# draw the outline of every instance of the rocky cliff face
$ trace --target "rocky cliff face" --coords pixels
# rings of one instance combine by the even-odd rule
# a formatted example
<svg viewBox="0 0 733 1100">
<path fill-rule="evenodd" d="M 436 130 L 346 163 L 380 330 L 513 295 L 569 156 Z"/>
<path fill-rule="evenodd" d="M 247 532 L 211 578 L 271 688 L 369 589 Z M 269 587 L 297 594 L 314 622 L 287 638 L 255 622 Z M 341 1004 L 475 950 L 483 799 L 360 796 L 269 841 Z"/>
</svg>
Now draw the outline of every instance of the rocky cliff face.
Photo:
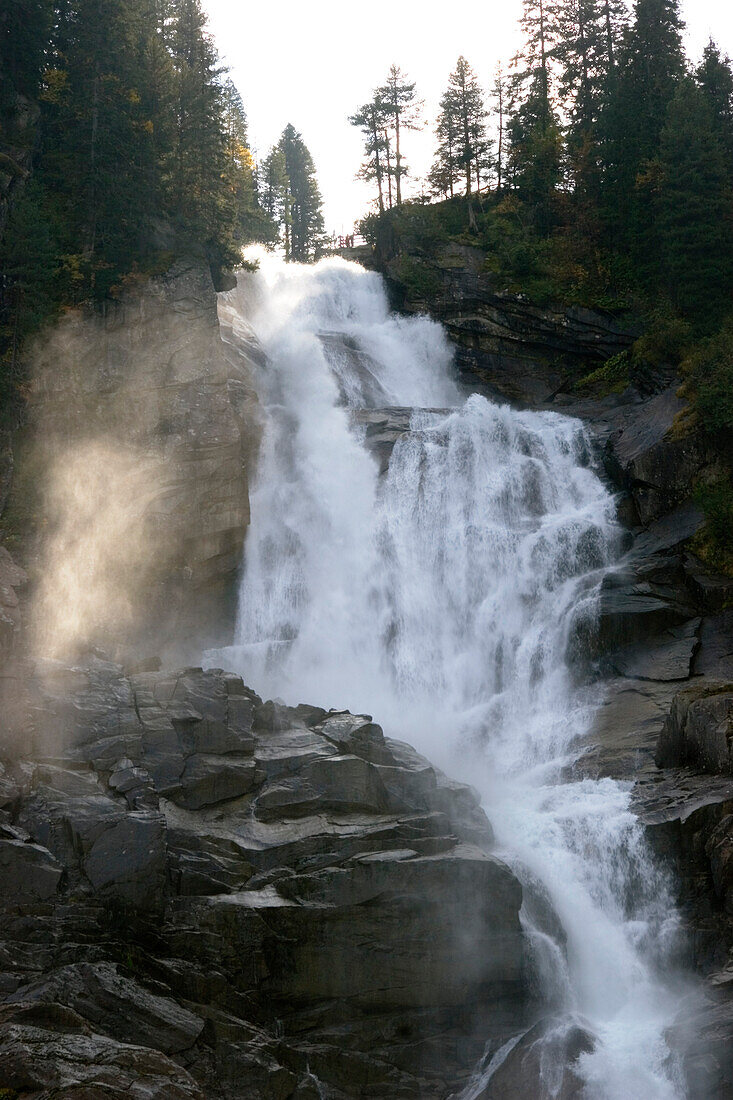
<svg viewBox="0 0 733 1100">
<path fill-rule="evenodd" d="M 584 418 L 596 439 L 599 459 L 617 490 L 624 545 L 619 566 L 604 582 L 599 630 L 590 652 L 608 688 L 578 772 L 634 780 L 635 805 L 657 851 L 674 869 L 691 962 L 706 979 L 696 1010 L 682 1009 L 678 1039 L 692 1096 L 714 1100 L 733 1093 L 733 778 L 731 766 L 733 735 L 733 578 L 712 574 L 689 547 L 704 518 L 692 498 L 696 481 L 714 472 L 715 459 L 696 438 L 679 436 L 674 423 L 684 404 L 672 371 L 646 381 L 644 392 L 634 389 L 599 400 L 578 400 L 566 385 L 627 346 L 633 336 L 604 315 L 585 311 L 537 308 L 519 297 L 493 293 L 479 250 L 446 244 L 417 259 L 428 266 L 433 288 L 421 296 L 413 286 L 406 298 L 400 258 L 383 252 L 378 258 L 407 310 L 425 309 L 445 323 L 457 346 L 457 364 L 467 387 L 529 407 L 555 410 Z M 388 410 L 380 417 L 367 418 L 366 434 L 385 463 L 394 440 L 410 426 L 402 410 Z M 588 657 L 588 638 L 578 639 L 578 658 Z"/>
<path fill-rule="evenodd" d="M 635 336 L 609 314 L 576 307 L 538 307 L 521 295 L 497 290 L 491 275 L 484 270 L 485 255 L 479 248 L 453 243 L 436 243 L 428 253 L 416 253 L 409 258 L 419 265 L 420 276 L 416 282 L 404 280 L 404 254 L 388 245 L 380 250 L 375 263 L 391 284 L 396 304 L 408 312 L 426 311 L 443 323 L 456 346 L 456 364 L 463 380 L 472 389 L 479 388 L 488 396 L 531 405 L 546 403 L 567 386 L 630 346 Z"/>
<path fill-rule="evenodd" d="M 168 274 L 122 296 L 101 318 L 77 313 L 66 316 L 32 351 L 33 380 L 26 431 L 10 509 L 42 485 L 40 538 L 31 556 L 35 581 L 47 600 L 44 613 L 58 630 L 64 603 L 110 608 L 110 621 L 85 624 L 133 642 L 140 640 L 153 651 L 174 637 L 184 639 L 196 630 L 199 642 L 226 619 L 248 519 L 248 469 L 256 447 L 257 433 L 247 354 L 242 344 L 224 344 L 218 323 L 216 296 L 207 267 L 193 260 L 178 262 Z M 83 535 L 86 549 L 73 577 L 68 572 L 75 541 Z M 115 605 L 109 582 L 119 591 L 122 581 L 133 602 L 123 608 Z M 63 579 L 58 576 L 58 560 L 65 560 Z M 63 634 L 67 646 L 76 640 Z"/>
<path fill-rule="evenodd" d="M 497 1044 L 521 1027 L 524 997 L 524 944 L 518 917 L 523 892 L 511 871 L 491 853 L 491 829 L 472 790 L 449 780 L 407 745 L 387 739 L 369 717 L 263 702 L 234 675 L 197 669 L 129 673 L 102 658 L 90 658 L 75 666 L 45 661 L 27 670 L 0 776 L 0 1086 L 33 1095 L 184 1098 L 446 1097 L 459 1087 L 481 1057 L 489 1034 Z"/>
</svg>

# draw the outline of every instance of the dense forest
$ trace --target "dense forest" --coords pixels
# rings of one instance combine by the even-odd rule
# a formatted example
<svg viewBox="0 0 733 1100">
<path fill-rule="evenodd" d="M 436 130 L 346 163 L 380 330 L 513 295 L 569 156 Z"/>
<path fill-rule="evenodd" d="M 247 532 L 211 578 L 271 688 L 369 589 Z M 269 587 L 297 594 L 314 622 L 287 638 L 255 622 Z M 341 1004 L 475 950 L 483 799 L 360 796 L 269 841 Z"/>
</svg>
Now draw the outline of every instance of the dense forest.
<svg viewBox="0 0 733 1100">
<path fill-rule="evenodd" d="M 523 0 L 524 47 L 508 66 L 498 68 L 488 96 L 467 60 L 461 56 L 449 78 L 435 125 L 436 154 L 421 196 L 404 202 L 401 195 L 407 164 L 399 134 L 415 124 L 420 106 L 415 85 L 396 68 L 349 120 L 364 133 L 364 159 L 359 175 L 375 184 L 375 212 L 361 222 L 364 236 L 373 243 L 386 228 L 411 244 L 404 277 L 417 296 L 430 296 L 432 274 L 420 260 L 437 240 L 451 239 L 480 246 L 498 287 L 524 294 L 538 304 L 553 302 L 607 309 L 624 317 L 642 334 L 629 353 L 618 356 L 580 383 L 589 394 L 620 393 L 631 383 L 641 384 L 661 368 L 682 373 L 690 407 L 678 430 L 701 434 L 720 455 L 724 468 L 719 481 L 698 490 L 710 518 L 710 557 L 720 568 L 733 569 L 733 492 L 730 480 L 731 434 L 733 430 L 733 64 L 711 40 L 697 64 L 685 57 L 679 0 L 638 0 L 630 7 L 622 0 Z"/>
<path fill-rule="evenodd" d="M 282 242 L 295 259 L 313 259 L 322 239 L 321 202 L 311 157 L 301 138 L 290 126 L 266 163 L 264 188 L 249 147 L 246 116 L 240 95 L 222 67 L 208 32 L 199 0 L 16 0 L 0 9 L 0 353 L 3 396 L 14 393 L 22 381 L 21 351 L 24 338 L 63 307 L 89 301 L 100 303 L 133 281 L 166 270 L 176 256 L 191 252 L 207 260 L 217 283 L 222 271 L 240 264 L 242 247 L 251 241 Z M 276 185 L 270 177 L 274 159 L 279 173 Z"/>
</svg>

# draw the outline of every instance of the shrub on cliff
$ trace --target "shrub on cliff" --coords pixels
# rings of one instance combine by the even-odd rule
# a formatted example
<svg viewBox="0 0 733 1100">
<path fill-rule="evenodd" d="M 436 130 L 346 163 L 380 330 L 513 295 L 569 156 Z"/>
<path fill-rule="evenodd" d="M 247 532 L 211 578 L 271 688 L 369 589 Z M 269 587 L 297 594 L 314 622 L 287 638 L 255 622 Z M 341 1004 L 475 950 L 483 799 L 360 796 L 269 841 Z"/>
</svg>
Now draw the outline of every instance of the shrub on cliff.
<svg viewBox="0 0 733 1100">
<path fill-rule="evenodd" d="M 707 435 L 721 438 L 733 431 L 733 317 L 730 317 L 717 334 L 699 343 L 683 363 L 683 371 L 686 377 L 686 389 L 690 396 L 700 429 Z"/>
</svg>

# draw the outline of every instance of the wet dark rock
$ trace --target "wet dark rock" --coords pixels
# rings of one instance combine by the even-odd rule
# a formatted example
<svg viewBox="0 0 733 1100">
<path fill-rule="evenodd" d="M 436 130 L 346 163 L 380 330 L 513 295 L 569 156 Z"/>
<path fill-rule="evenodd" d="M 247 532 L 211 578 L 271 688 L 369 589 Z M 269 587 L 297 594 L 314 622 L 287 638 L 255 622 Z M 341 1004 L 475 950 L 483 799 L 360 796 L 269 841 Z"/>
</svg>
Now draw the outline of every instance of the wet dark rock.
<svg viewBox="0 0 733 1100">
<path fill-rule="evenodd" d="M 578 307 L 536 306 L 523 295 L 497 290 L 493 277 L 484 269 L 485 253 L 478 248 L 452 243 L 436 243 L 429 254 L 420 253 L 419 261 L 431 274 L 437 288 L 428 301 L 413 295 L 401 281 L 399 251 L 410 248 L 410 242 L 404 241 L 380 249 L 380 268 L 390 282 L 398 305 L 410 312 L 428 311 L 443 324 L 457 347 L 456 363 L 462 378 L 471 389 L 479 388 L 488 395 L 535 406 L 547 402 L 574 379 L 580 377 L 628 347 L 635 336 L 610 314 Z"/>
<path fill-rule="evenodd" d="M 705 681 L 683 689 L 675 696 L 670 712 L 660 735 L 656 761 L 659 767 L 690 765 L 708 773 L 729 775 L 733 774 L 733 683 Z"/>
<path fill-rule="evenodd" d="M 538 1100 L 582 1100 L 586 1086 L 577 1071 L 578 1058 L 594 1049 L 595 1041 L 589 1030 L 581 1024 L 558 1017 L 541 1020 L 522 1036 L 493 1074 L 484 1090 L 477 1095 L 477 1100 Z"/>
<path fill-rule="evenodd" d="M 47 848 L 31 842 L 0 826 L 0 880 L 2 884 L 0 895 L 0 907 L 13 907 L 46 900 L 55 895 L 62 875 L 63 869 Z"/>
<path fill-rule="evenodd" d="M 40 661 L 30 682 L 25 745 L 36 757 L 6 756 L 0 776 L 8 821 L 0 824 L 0 860 L 5 884 L 0 929 L 0 1063 L 13 1068 L 7 1086 L 26 1090 L 114 1087 L 109 1094 L 237 1100 L 302 1096 L 442 1098 L 466 1081 L 491 1034 L 501 1043 L 521 1026 L 525 1007 L 525 949 L 519 918 L 523 891 L 511 870 L 491 853 L 492 833 L 475 791 L 450 780 L 409 746 L 389 739 L 369 716 L 263 702 L 231 674 L 194 668 L 129 673 L 98 655 L 72 666 Z"/>
<path fill-rule="evenodd" d="M 689 1093 L 696 1100 L 717 1100 L 733 1095 L 733 976 L 729 968 L 710 977 L 704 1002 L 696 1001 L 691 1008 L 681 1013 L 669 1036 L 671 1043 L 679 1053 Z"/>
<path fill-rule="evenodd" d="M 53 1002 L 31 1002 L 0 1006 L 0 1073 L 3 1087 L 14 1090 L 21 1095 L 50 1096 L 72 1100 L 96 1096 L 127 1098 L 133 1100 L 204 1100 L 204 1093 L 186 1071 L 163 1054 L 147 1046 L 128 1045 L 96 1032 L 73 1010 Z"/>
</svg>

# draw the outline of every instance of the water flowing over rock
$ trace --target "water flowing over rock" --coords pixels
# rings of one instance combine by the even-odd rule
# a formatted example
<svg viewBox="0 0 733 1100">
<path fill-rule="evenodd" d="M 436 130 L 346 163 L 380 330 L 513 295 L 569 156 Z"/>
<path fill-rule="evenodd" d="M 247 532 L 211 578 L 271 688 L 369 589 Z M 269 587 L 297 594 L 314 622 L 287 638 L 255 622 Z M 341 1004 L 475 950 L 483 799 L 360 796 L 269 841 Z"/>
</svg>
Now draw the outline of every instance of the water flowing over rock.
<svg viewBox="0 0 733 1100">
<path fill-rule="evenodd" d="M 676 1100 L 685 1090 L 665 1034 L 677 1011 L 676 997 L 657 973 L 672 957 L 677 922 L 665 873 L 656 865 L 631 805 L 628 783 L 587 778 L 589 769 L 576 768 L 601 697 L 578 673 L 597 652 L 602 585 L 621 543 L 613 500 L 594 470 L 595 450 L 581 422 L 549 412 L 517 412 L 474 394 L 465 402 L 440 328 L 425 317 L 395 318 L 378 277 L 338 262 L 287 270 L 265 261 L 258 276 L 241 278 L 226 305 L 249 320 L 268 359 L 255 380 L 263 409 L 263 447 L 253 490 L 235 646 L 209 655 L 209 662 L 237 667 L 247 678 L 294 704 L 308 693 L 374 712 L 379 721 L 479 788 L 495 829 L 496 848 L 525 886 L 524 928 L 528 946 L 530 987 L 566 1022 L 581 1015 L 588 1040 L 542 1047 L 558 1082 L 595 1098 L 622 1100 L 633 1094 Z M 671 633 L 662 665 L 673 673 L 695 643 Z M 489 1065 L 505 1038 L 489 1028 L 483 1062 Z M 673 631 L 692 617 L 682 614 L 664 624 Z"/>
</svg>

